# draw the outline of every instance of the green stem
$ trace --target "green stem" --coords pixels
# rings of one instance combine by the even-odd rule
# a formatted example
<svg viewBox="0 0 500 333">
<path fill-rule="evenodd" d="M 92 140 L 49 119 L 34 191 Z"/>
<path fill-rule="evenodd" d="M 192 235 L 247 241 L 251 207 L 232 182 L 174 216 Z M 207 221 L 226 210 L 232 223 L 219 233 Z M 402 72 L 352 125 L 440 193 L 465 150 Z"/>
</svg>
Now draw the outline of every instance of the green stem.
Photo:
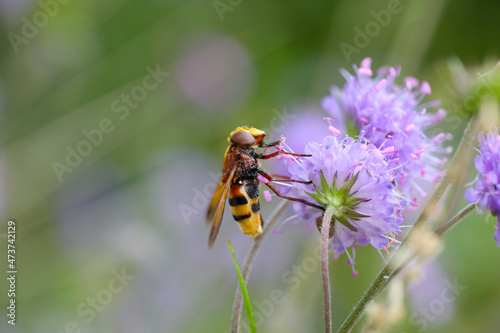
<svg viewBox="0 0 500 333">
<path fill-rule="evenodd" d="M 479 127 L 479 118 L 476 111 L 471 118 L 466 129 L 449 168 L 430 199 L 424 208 L 417 221 L 397 251 L 382 270 L 351 312 L 337 332 L 350 332 L 354 326 L 365 312 L 368 305 L 384 289 L 391 277 L 401 264 L 404 264 L 411 255 L 411 245 L 408 241 L 415 232 L 428 220 L 432 213 L 436 211 L 438 203 L 451 182 L 453 181 L 460 172 L 463 157 L 467 154 L 476 135 Z"/>
<path fill-rule="evenodd" d="M 323 216 L 321 231 L 321 266 L 323 286 L 324 299 L 325 333 L 331 333 L 332 329 L 331 306 L 331 298 L 329 276 L 328 261 L 329 239 L 329 231 L 332 218 L 335 208 L 328 207 L 325 212 Z"/>
<path fill-rule="evenodd" d="M 435 230 L 434 232 L 437 236 L 441 237 L 458 223 L 467 217 L 476 207 L 476 203 L 471 203 L 460 211 L 458 214 L 453 217 L 447 222 Z M 409 265 L 411 261 L 412 261 L 416 258 L 416 254 L 412 253 L 409 257 L 394 270 L 388 280 L 387 283 L 400 272 Z"/>
<path fill-rule="evenodd" d="M 283 200 L 276 208 L 269 218 L 261 235 L 255 239 L 255 240 L 245 259 L 245 260 L 242 272 L 244 283 L 247 284 L 249 276 L 253 263 L 262 244 L 267 235 L 270 233 L 273 227 L 288 207 L 291 201 Z M 239 285 L 238 285 L 233 306 L 231 333 L 237 333 L 239 330 L 239 324 L 241 315 L 243 298 L 242 291 Z"/>
<path fill-rule="evenodd" d="M 479 119 L 478 112 L 475 112 L 471 117 L 452 161 L 446 173 L 437 187 L 431 198 L 423 210 L 414 226 L 408 235 L 409 237 L 416 228 L 414 227 L 420 227 L 430 217 L 432 213 L 436 211 L 437 206 L 442 196 L 452 181 L 459 178 L 458 176 L 461 172 L 463 163 L 462 160 L 469 154 L 467 154 L 471 147 L 472 143 L 477 135 L 479 127 Z"/>
<path fill-rule="evenodd" d="M 437 235 L 442 236 L 443 235 L 451 229 L 459 222 L 461 221 L 473 211 L 476 207 L 476 203 L 471 203 L 464 208 L 456 215 L 452 218 L 446 223 L 442 225 L 433 232 Z"/>
</svg>

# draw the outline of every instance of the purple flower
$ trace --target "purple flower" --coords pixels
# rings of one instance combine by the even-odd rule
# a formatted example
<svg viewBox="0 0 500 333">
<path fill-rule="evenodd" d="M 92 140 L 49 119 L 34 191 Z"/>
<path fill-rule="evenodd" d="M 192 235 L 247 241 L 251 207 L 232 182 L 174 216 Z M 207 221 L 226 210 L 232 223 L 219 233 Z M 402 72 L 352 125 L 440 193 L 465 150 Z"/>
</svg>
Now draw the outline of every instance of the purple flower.
<svg viewBox="0 0 500 333">
<path fill-rule="evenodd" d="M 362 61 L 360 68 L 354 66 L 355 76 L 344 70 L 341 71 L 347 82 L 342 89 L 335 86 L 331 88 L 331 95 L 324 98 L 322 104 L 324 109 L 338 122 L 346 123 L 350 136 L 357 136 L 360 132 L 363 138 L 386 153 L 388 162 L 393 165 L 393 175 L 395 179 L 404 190 L 416 190 L 423 196 L 427 195 L 419 184 L 422 179 L 431 182 L 436 182 L 441 175 L 440 170 L 445 161 L 436 157 L 435 153 L 444 153 L 449 151 L 439 146 L 442 139 L 449 138 L 449 134 L 439 133 L 433 138 L 429 138 L 423 133 L 428 126 L 440 122 L 446 113 L 442 108 L 435 113 L 426 113 L 427 108 L 439 106 L 439 100 L 421 104 L 422 99 L 431 93 L 430 85 L 424 80 L 420 83 L 418 79 L 411 77 L 406 77 L 403 85 L 397 85 L 394 80 L 399 76 L 400 68 L 384 67 L 380 68 L 374 78 L 371 68 L 371 59 L 367 58 Z"/>
<path fill-rule="evenodd" d="M 343 253 L 349 246 L 365 245 L 370 244 L 379 250 L 389 245 L 389 239 L 393 238 L 392 233 L 398 233 L 402 230 L 397 226 L 402 222 L 401 211 L 405 203 L 397 193 L 389 172 L 391 166 L 386 163 L 382 154 L 374 145 L 362 143 L 348 137 L 339 141 L 336 137 L 327 136 L 321 144 L 314 142 L 309 143 L 305 149 L 305 153 L 313 155 L 288 165 L 292 178 L 307 181 L 312 180 L 313 184 L 297 184 L 285 190 L 289 195 L 300 198 L 327 208 L 334 208 L 332 248 L 337 253 Z M 300 203 L 294 203 L 294 210 L 300 218 L 307 220 L 311 223 L 317 223 L 316 219 L 321 218 L 323 211 Z"/>
<path fill-rule="evenodd" d="M 475 186 L 470 188 L 465 192 L 465 196 L 468 201 L 472 203 L 476 203 L 480 206 L 488 208 L 494 216 L 497 216 L 497 229 L 493 238 L 500 247 L 500 160 L 500 137 L 497 131 L 488 133 L 485 138 L 482 134 L 479 137 L 480 148 L 479 153 L 481 154 L 475 157 L 475 166 L 480 177 L 475 181 Z"/>
<path fill-rule="evenodd" d="M 318 107 L 318 109 L 305 105 L 298 107 L 294 107 L 288 115 L 290 118 L 281 131 L 276 130 L 275 133 L 267 133 L 267 137 L 271 140 L 279 139 L 279 134 L 286 138 L 286 150 L 298 153 L 302 152 L 308 142 L 317 140 L 321 140 L 329 133 L 321 116 L 322 112 Z M 282 154 L 278 158 L 268 160 L 269 170 L 273 170 L 273 173 L 280 175 L 288 175 L 286 164 L 294 161 L 289 155 Z"/>
</svg>

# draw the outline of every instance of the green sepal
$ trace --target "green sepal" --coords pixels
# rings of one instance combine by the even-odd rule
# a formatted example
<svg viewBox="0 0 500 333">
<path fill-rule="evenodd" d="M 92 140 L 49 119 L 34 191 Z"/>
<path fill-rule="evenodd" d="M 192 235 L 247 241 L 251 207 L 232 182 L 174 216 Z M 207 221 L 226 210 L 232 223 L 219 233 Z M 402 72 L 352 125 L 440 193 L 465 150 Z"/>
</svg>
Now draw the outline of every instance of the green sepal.
<svg viewBox="0 0 500 333">
<path fill-rule="evenodd" d="M 358 212 L 357 213 L 354 209 L 346 207 L 344 213 L 350 217 L 348 218 L 357 219 L 369 217 L 369 215 L 362 214 Z"/>
<path fill-rule="evenodd" d="M 358 172 L 348 180 L 343 187 L 343 188 L 347 189 L 346 190 L 348 194 L 352 188 L 352 187 L 356 181 L 359 175 L 359 172 Z"/>
<path fill-rule="evenodd" d="M 320 204 L 325 206 L 326 205 L 329 203 L 327 199 L 324 195 L 317 193 L 310 193 L 306 192 L 306 194 L 307 194 L 313 198 L 314 200 Z"/>
<path fill-rule="evenodd" d="M 340 216 L 342 217 L 337 217 L 337 220 L 349 229 L 354 232 L 357 232 L 357 229 L 352 225 L 349 222 L 346 218 L 345 216 Z"/>
</svg>

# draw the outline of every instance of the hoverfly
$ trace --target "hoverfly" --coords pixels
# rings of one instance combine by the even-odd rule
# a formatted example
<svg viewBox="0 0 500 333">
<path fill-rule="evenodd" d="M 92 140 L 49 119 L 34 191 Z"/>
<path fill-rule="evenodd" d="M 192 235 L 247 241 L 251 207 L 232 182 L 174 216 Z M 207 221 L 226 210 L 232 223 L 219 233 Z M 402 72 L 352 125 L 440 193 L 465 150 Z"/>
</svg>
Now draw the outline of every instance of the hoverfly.
<svg viewBox="0 0 500 333">
<path fill-rule="evenodd" d="M 264 222 L 260 213 L 259 194 L 259 185 L 258 174 L 270 181 L 288 181 L 309 184 L 309 182 L 294 180 L 287 177 L 279 176 L 280 179 L 275 179 L 261 168 L 259 159 L 269 159 L 281 154 L 285 154 L 300 157 L 308 157 L 312 155 L 290 153 L 282 150 L 269 154 L 265 154 L 269 148 L 278 146 L 284 138 L 266 145 L 263 140 L 266 133 L 258 129 L 244 126 L 236 128 L 229 136 L 228 140 L 230 144 L 225 153 L 221 178 L 215 190 L 207 211 L 207 225 L 212 225 L 209 237 L 209 250 L 213 247 L 216 238 L 219 231 L 226 202 L 226 198 L 229 193 L 229 202 L 234 219 L 243 233 L 254 239 L 261 234 Z M 303 203 L 316 208 L 323 209 L 322 207 L 301 199 L 284 196 L 270 184 L 266 182 L 267 186 L 278 196 L 282 198 Z M 264 153 L 257 153 L 255 147 L 267 148 Z"/>
</svg>

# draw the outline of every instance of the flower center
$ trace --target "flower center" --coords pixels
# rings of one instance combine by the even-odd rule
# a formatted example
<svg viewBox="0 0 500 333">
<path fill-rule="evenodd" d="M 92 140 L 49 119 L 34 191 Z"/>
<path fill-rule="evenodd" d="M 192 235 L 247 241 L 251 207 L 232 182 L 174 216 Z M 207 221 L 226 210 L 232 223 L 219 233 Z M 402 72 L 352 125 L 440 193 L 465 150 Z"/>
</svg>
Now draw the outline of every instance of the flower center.
<svg viewBox="0 0 500 333">
<path fill-rule="evenodd" d="M 350 192 L 358 177 L 359 173 L 347 176 L 342 187 L 336 189 L 337 177 L 337 173 L 334 175 L 332 184 L 328 184 L 322 172 L 320 174 L 322 188 L 315 187 L 316 193 L 307 193 L 315 200 L 326 208 L 333 208 L 334 210 L 331 223 L 333 227 L 334 222 L 338 221 L 354 232 L 358 230 L 349 221 L 356 221 L 369 216 L 356 211 L 357 206 L 361 203 L 369 201 L 369 199 L 354 197 Z"/>
</svg>

